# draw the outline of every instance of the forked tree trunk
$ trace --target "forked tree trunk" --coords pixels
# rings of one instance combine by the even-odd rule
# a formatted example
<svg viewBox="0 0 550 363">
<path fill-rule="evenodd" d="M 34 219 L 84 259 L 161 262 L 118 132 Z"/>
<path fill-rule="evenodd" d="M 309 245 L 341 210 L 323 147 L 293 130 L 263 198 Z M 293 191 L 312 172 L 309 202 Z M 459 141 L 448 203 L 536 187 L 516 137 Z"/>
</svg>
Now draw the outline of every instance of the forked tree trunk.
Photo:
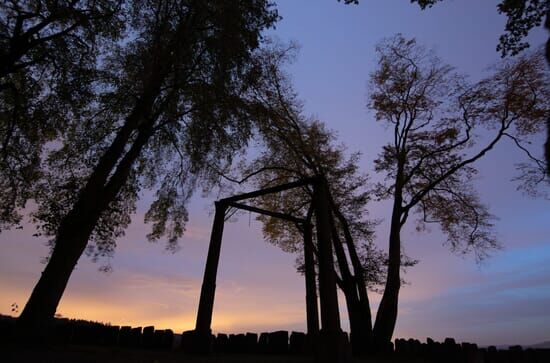
<svg viewBox="0 0 550 363">
<path fill-rule="evenodd" d="M 345 297 L 351 335 L 350 339 L 352 346 L 353 354 L 357 356 L 367 353 L 370 347 L 370 338 L 372 334 L 372 327 L 370 317 L 370 308 L 367 300 L 367 310 L 363 311 L 365 306 L 364 301 L 361 301 L 359 290 L 361 283 L 364 287 L 364 279 L 358 280 L 351 272 L 349 268 L 349 263 L 345 253 L 343 245 L 335 225 L 334 215 L 331 221 L 332 238 L 341 277 L 339 285 Z"/>
<path fill-rule="evenodd" d="M 350 327 L 352 349 L 355 355 L 358 350 L 361 341 L 360 338 L 362 336 L 361 329 L 360 315 L 358 314 L 359 302 L 354 278 L 349 270 L 348 263 L 342 243 L 335 228 L 333 219 L 331 222 L 331 226 L 332 240 L 340 274 L 339 286 L 344 295 L 348 312 L 348 316 Z"/>
<path fill-rule="evenodd" d="M 350 283 L 353 287 L 353 292 L 349 292 L 352 297 L 356 296 L 357 303 L 347 303 L 350 316 L 350 330 L 352 330 L 352 344 L 355 354 L 361 355 L 372 351 L 372 322 L 370 306 L 367 290 L 363 267 L 360 260 L 350 231 L 348 222 L 335 203 L 331 195 L 329 193 L 331 208 L 343 231 L 346 245 L 354 272 Z M 354 338 L 352 327 L 352 318 L 356 326 L 361 327 Z M 333 221 L 334 225 L 337 222 Z"/>
<path fill-rule="evenodd" d="M 368 296 L 365 278 L 364 277 L 363 268 L 357 255 L 354 244 L 348 240 L 347 244 L 355 274 L 355 279 L 359 300 L 359 308 L 362 324 L 365 328 L 366 335 L 363 337 L 366 341 L 367 350 L 370 350 L 372 342 L 372 321 L 370 307 L 370 302 Z"/>
<path fill-rule="evenodd" d="M 367 289 L 363 267 L 359 258 L 349 227 L 348 223 L 344 216 L 336 209 L 336 213 L 344 232 L 346 243 L 352 264 L 355 278 L 359 300 L 361 306 L 360 313 L 361 311 L 363 325 L 367 327 L 366 331 L 368 332 L 367 343 L 370 347 L 372 336 L 372 321 L 370 307 L 370 302 L 368 296 Z"/>
</svg>

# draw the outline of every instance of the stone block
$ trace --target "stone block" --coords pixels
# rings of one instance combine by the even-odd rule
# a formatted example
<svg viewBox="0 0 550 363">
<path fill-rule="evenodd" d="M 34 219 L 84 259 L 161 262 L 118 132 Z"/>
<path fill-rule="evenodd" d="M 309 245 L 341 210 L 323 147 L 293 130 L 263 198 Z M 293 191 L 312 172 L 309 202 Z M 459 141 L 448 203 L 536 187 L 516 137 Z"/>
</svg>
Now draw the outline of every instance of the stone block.
<svg viewBox="0 0 550 363">
<path fill-rule="evenodd" d="M 119 336 L 119 330 L 120 330 L 119 326 L 107 326 L 104 332 L 104 344 L 108 346 L 114 346 L 118 344 Z"/>
<path fill-rule="evenodd" d="M 306 351 L 306 334 L 302 332 L 295 332 L 293 331 L 290 336 L 289 352 L 292 354 L 304 354 Z"/>
<path fill-rule="evenodd" d="M 258 353 L 268 353 L 269 351 L 269 347 L 268 343 L 269 339 L 269 333 L 265 332 L 263 333 L 261 333 L 258 340 L 258 345 L 257 350 L 258 348 Z"/>
<path fill-rule="evenodd" d="M 258 338 L 258 334 L 254 333 L 247 332 L 245 336 L 245 349 L 247 353 L 255 353 L 257 352 Z"/>
<path fill-rule="evenodd" d="M 219 333 L 215 339 L 214 338 L 213 347 L 213 351 L 216 353 L 227 353 L 229 346 L 229 339 L 227 334 L 225 334 Z"/>
<path fill-rule="evenodd" d="M 120 328 L 119 335 L 119 345 L 125 347 L 126 347 L 130 346 L 131 327 L 129 326 L 124 326 Z"/>
<path fill-rule="evenodd" d="M 284 354 L 288 353 L 288 344 L 289 336 L 288 331 L 277 331 L 269 333 L 268 339 L 268 349 L 269 353 L 274 354 Z"/>
<path fill-rule="evenodd" d="M 162 349 L 167 350 L 171 350 L 173 349 L 174 341 L 174 334 L 172 330 L 171 329 L 168 329 L 164 330 L 164 333 L 161 344 Z"/>
<path fill-rule="evenodd" d="M 154 336 L 155 330 L 154 326 L 148 326 L 143 328 L 142 337 L 142 347 L 146 349 L 152 349 L 154 345 Z"/>
<path fill-rule="evenodd" d="M 129 343 L 131 347 L 136 348 L 141 346 L 141 338 L 142 328 L 140 327 L 134 327 L 136 328 L 131 328 L 130 333 L 129 339 Z"/>
</svg>

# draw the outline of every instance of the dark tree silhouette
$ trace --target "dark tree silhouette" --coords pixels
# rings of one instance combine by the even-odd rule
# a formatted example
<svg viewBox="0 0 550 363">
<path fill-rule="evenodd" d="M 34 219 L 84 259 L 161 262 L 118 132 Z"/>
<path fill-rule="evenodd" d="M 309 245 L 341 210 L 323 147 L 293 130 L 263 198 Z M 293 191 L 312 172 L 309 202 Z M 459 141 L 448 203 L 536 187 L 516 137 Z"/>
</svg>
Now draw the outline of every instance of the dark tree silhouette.
<svg viewBox="0 0 550 363">
<path fill-rule="evenodd" d="M 378 344 L 385 345 L 392 337 L 397 315 L 400 285 L 401 251 L 401 231 L 412 213 L 418 213 L 420 228 L 427 223 L 437 223 L 448 237 L 448 242 L 452 250 L 464 252 L 474 251 L 479 258 L 483 258 L 488 250 L 498 245 L 491 233 L 491 216 L 480 200 L 471 183 L 476 171 L 473 164 L 492 150 L 497 143 L 509 139 L 528 155 L 545 184 L 543 164 L 524 147 L 527 137 L 542 133 L 550 104 L 547 72 L 541 55 L 536 52 L 498 65 L 493 75 L 474 85 L 469 85 L 430 51 L 399 35 L 380 43 L 377 48 L 379 67 L 370 77 L 369 107 L 376 112 L 376 119 L 385 123 L 393 132 L 393 141 L 384 147 L 375 164 L 375 170 L 386 175 L 385 182 L 378 185 L 376 191 L 379 197 L 393 200 L 389 240 L 389 264 L 386 284 L 374 326 L 374 335 Z"/>
<path fill-rule="evenodd" d="M 98 44 L 105 46 L 119 37 L 122 24 L 121 0 L 95 0 L 91 1 L 4 1 L 0 3 L 0 230 L 20 223 L 21 215 L 17 212 L 32 195 L 33 188 L 40 177 L 43 145 L 56 138 L 70 118 L 72 110 L 80 108 L 90 100 L 92 83 L 97 77 Z"/>
<path fill-rule="evenodd" d="M 373 223 L 365 219 L 367 214 L 366 209 L 369 198 L 365 188 L 367 180 L 358 170 L 358 154 L 352 154 L 349 158 L 345 158 L 345 150 L 335 144 L 334 135 L 317 121 L 304 119 L 299 115 L 287 108 L 288 113 L 277 122 L 272 123 L 262 133 L 266 148 L 262 154 L 249 165 L 245 174 L 261 172 L 255 175 L 254 182 L 262 187 L 315 175 L 326 176 L 331 196 L 331 211 L 330 228 L 337 268 L 336 280 L 345 297 L 352 336 L 352 344 L 356 353 L 369 347 L 372 327 L 367 287 L 376 285 L 384 279 L 384 256 L 373 244 Z M 302 253 L 303 238 L 299 230 L 274 218 L 262 216 L 258 218 L 263 224 L 263 233 L 267 240 L 290 252 Z M 286 193 L 282 196 L 275 195 L 262 198 L 258 202 L 263 208 L 279 210 L 298 215 L 307 215 L 307 208 L 313 197 L 313 191 L 306 187 Z M 297 262 L 300 269 L 302 264 L 301 256 Z"/>
<path fill-rule="evenodd" d="M 230 160 L 234 152 L 244 145 L 249 137 L 253 119 L 247 99 L 262 70 L 257 54 L 261 41 L 261 31 L 273 24 L 279 17 L 270 2 L 262 0 L 233 1 L 149 0 L 134 3 L 128 8 L 127 39 L 106 50 L 101 69 L 102 77 L 95 87 L 94 99 L 89 106 L 79 111 L 59 141 L 61 147 L 53 150 L 49 157 L 47 174 L 36 198 L 40 208 L 34 216 L 43 233 L 52 236 L 52 251 L 47 264 L 18 321 L 20 331 L 43 331 L 53 316 L 74 267 L 87 246 L 94 255 L 110 255 L 115 245 L 115 238 L 124 233 L 140 190 L 156 188 L 157 199 L 152 204 L 145 218 L 154 225 L 149 237 L 152 241 L 167 235 L 169 247 L 173 247 L 184 231 L 187 214 L 185 206 L 198 178 L 207 176 L 204 166 L 210 163 L 219 165 Z"/>
<path fill-rule="evenodd" d="M 375 289 L 385 281 L 387 255 L 378 250 L 373 243 L 374 223 L 366 219 L 369 196 L 367 192 L 367 177 L 358 171 L 360 154 L 354 153 L 347 157 L 345 148 L 337 144 L 335 135 L 317 120 L 304 117 L 302 107 L 286 76 L 275 66 L 263 83 L 264 89 L 258 96 L 266 109 L 265 114 L 271 118 L 270 122 L 262 123 L 258 133 L 258 143 L 261 147 L 259 155 L 250 161 L 242 163 L 232 174 L 240 174 L 240 177 L 228 177 L 229 171 L 219 172 L 232 182 L 252 184 L 256 188 L 263 188 L 315 176 L 324 176 L 328 182 L 332 214 L 330 228 L 337 268 L 336 282 L 345 295 L 354 352 L 358 354 L 367 352 L 371 346 L 372 324 L 367 288 Z M 266 216 L 257 217 L 263 223 L 263 233 L 266 239 L 286 251 L 299 254 L 297 263 L 299 271 L 303 269 L 303 231 L 286 221 Z M 253 203 L 267 210 L 275 210 L 297 216 L 305 216 L 312 212 L 308 209 L 313 197 L 313 191 L 307 185 L 281 194 L 264 195 Z"/>
</svg>

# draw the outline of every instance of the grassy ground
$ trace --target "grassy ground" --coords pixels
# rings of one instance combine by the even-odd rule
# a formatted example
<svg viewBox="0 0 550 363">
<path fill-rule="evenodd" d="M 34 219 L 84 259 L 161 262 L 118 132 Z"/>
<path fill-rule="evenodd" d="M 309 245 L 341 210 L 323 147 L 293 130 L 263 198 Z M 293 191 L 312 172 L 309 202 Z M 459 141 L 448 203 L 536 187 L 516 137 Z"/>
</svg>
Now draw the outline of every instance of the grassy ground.
<svg viewBox="0 0 550 363">
<path fill-rule="evenodd" d="M 134 350 L 119 348 L 87 347 L 83 346 L 68 346 L 66 347 L 55 347 L 47 349 L 36 349 L 31 351 L 23 349 L 3 349 L 2 355 L 5 359 L 0 357 L 0 361 L 7 363 L 109 363 L 225 363 L 305 363 L 314 362 L 313 357 L 287 356 L 273 356 L 231 355 L 202 357 L 190 356 L 180 352 L 171 352 L 139 350 Z M 368 359 L 369 363 L 388 363 L 399 362 L 416 363 L 421 361 L 401 360 L 397 361 L 380 359 L 374 360 Z M 354 360 L 354 363 L 365 362 L 361 360 Z"/>
</svg>

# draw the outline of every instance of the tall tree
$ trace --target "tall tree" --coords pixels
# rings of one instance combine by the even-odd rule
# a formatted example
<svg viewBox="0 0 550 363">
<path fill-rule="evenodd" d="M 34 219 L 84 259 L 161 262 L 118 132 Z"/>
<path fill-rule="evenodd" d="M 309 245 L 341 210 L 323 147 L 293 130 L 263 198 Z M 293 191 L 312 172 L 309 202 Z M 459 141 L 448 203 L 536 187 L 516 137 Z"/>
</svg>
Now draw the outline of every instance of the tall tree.
<svg viewBox="0 0 550 363">
<path fill-rule="evenodd" d="M 96 64 L 100 57 L 98 44 L 105 46 L 119 38 L 124 13 L 122 0 L 66 1 L 4 1 L 0 3 L 0 231 L 20 222 L 22 216 L 18 212 L 32 196 L 32 191 L 41 173 L 41 157 L 44 145 L 56 138 L 64 127 L 73 109 L 78 109 L 88 102 L 93 82 L 97 79 Z"/>
<path fill-rule="evenodd" d="M 389 263 L 386 283 L 374 326 L 374 335 L 377 343 L 383 345 L 390 341 L 396 322 L 399 298 L 402 239 L 401 232 L 412 213 L 418 213 L 420 228 L 427 223 L 437 223 L 447 236 L 452 250 L 465 252 L 473 251 L 482 259 L 488 250 L 498 245 L 491 232 L 491 216 L 487 208 L 480 200 L 471 182 L 477 171 L 473 165 L 503 140 L 509 139 L 526 153 L 542 183 L 550 183 L 549 178 L 544 179 L 544 163 L 527 150 L 525 141 L 530 137 L 541 133 L 550 107 L 550 93 L 547 73 L 541 53 L 535 53 L 504 62 L 496 67 L 493 75 L 473 85 L 467 84 L 464 78 L 456 74 L 432 52 L 418 45 L 414 39 L 408 40 L 399 35 L 380 43 L 376 50 L 378 54 L 378 67 L 370 79 L 369 107 L 376 112 L 376 119 L 388 125 L 393 132 L 392 142 L 385 146 L 375 163 L 376 171 L 385 174 L 385 181 L 379 184 L 376 190 L 379 198 L 393 200 L 389 240 Z"/>
<path fill-rule="evenodd" d="M 360 174 L 358 168 L 359 154 L 353 154 L 346 158 L 344 148 L 335 144 L 334 135 L 316 120 L 305 120 L 297 114 L 292 114 L 293 119 L 290 124 L 270 125 L 270 130 L 263 130 L 263 139 L 267 147 L 262 153 L 249 167 L 248 173 L 262 172 L 255 175 L 254 181 L 257 186 L 264 187 L 312 176 L 322 176 L 327 179 L 331 198 L 331 237 L 334 248 L 337 286 L 344 292 L 354 352 L 358 354 L 368 348 L 372 330 L 370 307 L 367 288 L 383 281 L 383 265 L 385 258 L 373 243 L 373 222 L 366 219 L 366 207 L 370 199 L 366 191 L 367 177 Z M 266 209 L 283 211 L 290 214 L 306 216 L 313 197 L 313 190 L 307 187 L 287 192 L 281 196 L 273 195 L 262 198 L 256 202 Z M 302 253 L 303 237 L 300 230 L 277 219 L 261 216 L 264 236 L 269 241 L 290 252 Z M 300 268 L 302 259 L 297 260 Z"/>
<path fill-rule="evenodd" d="M 367 220 L 366 206 L 370 199 L 367 193 L 367 178 L 358 171 L 359 154 L 355 153 L 348 156 L 344 147 L 336 143 L 335 135 L 319 121 L 304 117 L 301 105 L 286 76 L 275 66 L 263 82 L 263 90 L 257 96 L 270 118 L 269 122 L 262 123 L 257 136 L 260 149 L 256 157 L 238 168 L 239 177 L 225 177 L 233 182 L 252 184 L 255 188 L 263 188 L 313 176 L 325 177 L 331 193 L 331 235 L 335 253 L 335 262 L 338 267 L 336 280 L 346 299 L 354 352 L 360 354 L 369 348 L 372 329 L 371 315 L 367 288 L 376 286 L 384 280 L 384 262 L 387 258 L 373 244 L 373 222 Z M 263 232 L 266 239 L 286 251 L 298 254 L 298 270 L 303 269 L 303 230 L 280 219 L 261 216 L 257 218 L 263 223 Z M 267 195 L 255 200 L 254 204 L 268 210 L 274 210 L 301 217 L 311 214 L 313 191 L 307 186 L 280 194 Z"/>
<path fill-rule="evenodd" d="M 52 250 L 47 264 L 18 321 L 20 331 L 43 330 L 52 318 L 74 267 L 87 247 L 97 256 L 112 253 L 116 238 L 124 232 L 139 193 L 143 188 L 156 189 L 156 197 L 145 217 L 153 226 L 150 240 L 168 236 L 169 246 L 173 246 L 184 231 L 187 217 L 186 204 L 198 178 L 207 176 L 205 164 L 219 165 L 231 160 L 233 153 L 247 143 L 254 119 L 247 99 L 262 71 L 257 55 L 262 40 L 261 32 L 278 20 L 277 12 L 268 0 L 225 1 L 167 0 L 147 0 L 133 3 L 129 11 L 127 39 L 110 47 L 101 65 L 102 78 L 94 87 L 94 97 L 89 106 L 79 110 L 59 141 L 61 147 L 53 149 L 48 160 L 48 168 L 41 194 L 36 197 L 39 207 L 34 216 L 43 233 L 52 237 Z"/>
</svg>

